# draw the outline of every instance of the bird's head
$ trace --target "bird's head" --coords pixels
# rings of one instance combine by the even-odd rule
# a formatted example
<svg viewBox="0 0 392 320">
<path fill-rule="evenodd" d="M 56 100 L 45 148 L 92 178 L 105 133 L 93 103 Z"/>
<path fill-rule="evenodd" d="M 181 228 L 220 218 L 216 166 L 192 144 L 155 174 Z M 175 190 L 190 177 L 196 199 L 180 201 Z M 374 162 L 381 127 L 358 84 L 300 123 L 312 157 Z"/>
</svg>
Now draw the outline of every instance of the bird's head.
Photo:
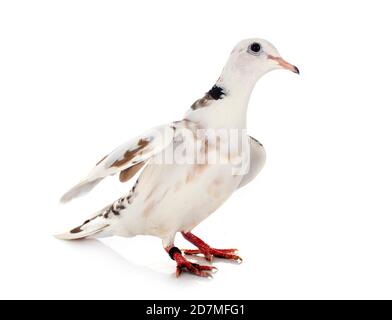
<svg viewBox="0 0 392 320">
<path fill-rule="evenodd" d="M 248 79 L 251 81 L 257 81 L 262 76 L 270 71 L 278 69 L 285 69 L 293 72 L 299 75 L 299 71 L 297 67 L 289 63 L 282 58 L 276 48 L 269 42 L 265 40 L 257 38 L 243 40 L 236 45 L 233 50 L 225 67 L 225 71 L 236 78 L 240 77 L 243 80 Z"/>
</svg>

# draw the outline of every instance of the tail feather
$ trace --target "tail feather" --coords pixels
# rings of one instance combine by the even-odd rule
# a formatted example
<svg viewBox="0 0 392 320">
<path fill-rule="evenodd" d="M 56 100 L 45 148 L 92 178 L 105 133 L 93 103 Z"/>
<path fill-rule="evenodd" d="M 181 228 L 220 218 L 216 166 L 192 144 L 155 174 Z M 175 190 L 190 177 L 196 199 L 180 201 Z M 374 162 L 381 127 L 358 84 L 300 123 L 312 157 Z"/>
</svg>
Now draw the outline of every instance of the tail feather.
<svg viewBox="0 0 392 320">
<path fill-rule="evenodd" d="M 66 240 L 73 240 L 85 238 L 93 236 L 97 236 L 99 234 L 104 232 L 110 225 L 103 219 L 101 214 L 99 214 L 94 217 L 86 221 L 81 225 L 71 230 L 64 233 L 54 235 L 57 239 Z"/>
<path fill-rule="evenodd" d="M 60 202 L 65 203 L 70 201 L 75 198 L 79 197 L 87 193 L 93 189 L 102 179 L 103 178 L 99 178 L 91 181 L 89 180 L 84 180 L 72 188 L 66 193 L 61 197 Z"/>
</svg>

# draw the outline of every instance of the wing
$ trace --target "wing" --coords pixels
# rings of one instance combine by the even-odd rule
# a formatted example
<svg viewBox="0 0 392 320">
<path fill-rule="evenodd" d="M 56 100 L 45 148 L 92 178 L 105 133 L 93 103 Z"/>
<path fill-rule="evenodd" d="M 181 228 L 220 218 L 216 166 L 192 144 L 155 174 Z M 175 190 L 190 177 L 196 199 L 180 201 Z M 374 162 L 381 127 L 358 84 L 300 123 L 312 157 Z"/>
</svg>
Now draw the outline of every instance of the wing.
<svg viewBox="0 0 392 320">
<path fill-rule="evenodd" d="M 130 179 L 136 172 L 140 170 L 143 166 L 150 158 L 164 150 L 171 143 L 173 139 L 175 128 L 173 124 L 156 127 L 133 139 L 123 144 L 101 159 L 91 171 L 88 176 L 62 196 L 60 201 L 64 203 L 83 195 L 93 189 L 101 180 L 110 175 L 114 175 L 118 173 L 120 181 L 124 182 Z"/>
<path fill-rule="evenodd" d="M 265 164 L 266 156 L 265 150 L 262 144 L 257 140 L 250 136 L 249 135 L 250 151 L 250 165 L 249 172 L 243 177 L 241 182 L 238 188 L 240 188 L 247 184 L 255 178 L 261 170 Z"/>
</svg>

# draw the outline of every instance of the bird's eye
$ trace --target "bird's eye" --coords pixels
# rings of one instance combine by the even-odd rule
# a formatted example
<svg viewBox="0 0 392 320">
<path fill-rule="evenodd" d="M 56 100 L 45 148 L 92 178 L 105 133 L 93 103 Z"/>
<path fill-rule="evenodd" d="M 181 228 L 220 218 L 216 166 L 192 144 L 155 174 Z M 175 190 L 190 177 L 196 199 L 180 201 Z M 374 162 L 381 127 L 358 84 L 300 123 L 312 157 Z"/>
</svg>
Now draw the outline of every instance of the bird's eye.
<svg viewBox="0 0 392 320">
<path fill-rule="evenodd" d="M 255 42 L 251 44 L 248 49 L 248 52 L 252 54 L 256 54 L 256 55 L 260 53 L 261 51 L 261 45 L 259 43 Z"/>
</svg>

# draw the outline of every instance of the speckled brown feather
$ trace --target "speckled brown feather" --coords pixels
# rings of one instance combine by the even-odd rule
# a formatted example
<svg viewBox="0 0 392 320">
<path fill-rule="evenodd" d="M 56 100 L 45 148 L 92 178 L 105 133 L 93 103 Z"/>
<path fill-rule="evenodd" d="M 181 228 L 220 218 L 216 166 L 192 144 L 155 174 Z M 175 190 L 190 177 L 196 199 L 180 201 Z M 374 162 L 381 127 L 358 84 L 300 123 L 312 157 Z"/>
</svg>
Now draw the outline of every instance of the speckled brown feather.
<svg viewBox="0 0 392 320">
<path fill-rule="evenodd" d="M 140 139 L 138 143 L 138 147 L 132 150 L 127 150 L 124 155 L 122 159 L 120 160 L 115 161 L 111 166 L 112 167 L 120 167 L 128 162 L 133 158 L 150 143 L 149 142 L 147 139 Z"/>
</svg>

